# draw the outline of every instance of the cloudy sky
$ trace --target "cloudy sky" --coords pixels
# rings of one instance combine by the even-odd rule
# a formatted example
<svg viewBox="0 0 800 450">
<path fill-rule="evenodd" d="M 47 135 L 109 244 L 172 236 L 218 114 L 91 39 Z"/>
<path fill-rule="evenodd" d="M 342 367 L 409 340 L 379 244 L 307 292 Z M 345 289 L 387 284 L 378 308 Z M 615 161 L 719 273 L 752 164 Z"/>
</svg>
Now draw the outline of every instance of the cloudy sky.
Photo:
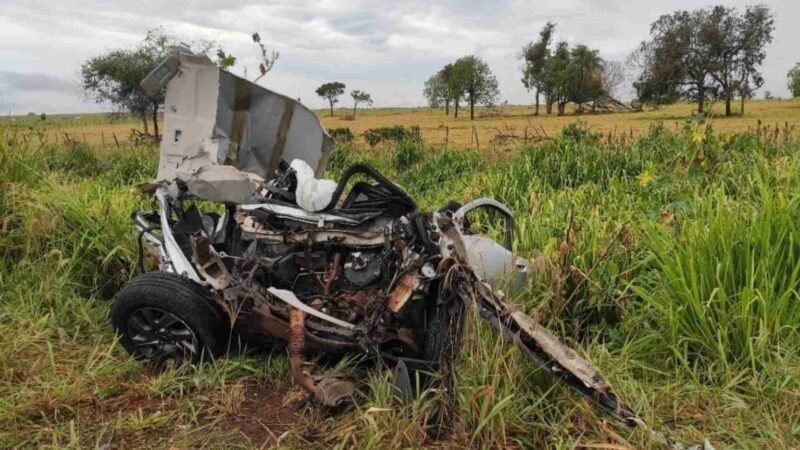
<svg viewBox="0 0 800 450">
<path fill-rule="evenodd" d="M 518 104 L 532 101 L 520 82 L 518 54 L 522 45 L 535 38 L 545 21 L 557 22 L 557 39 L 586 44 L 598 49 L 603 58 L 622 61 L 647 34 L 650 23 L 662 14 L 719 2 L 741 8 L 752 1 L 731 1 L 665 0 L 657 2 L 637 0 L 469 0 L 434 2 L 408 1 L 316 0 L 280 0 L 242 1 L 198 0 L 185 7 L 164 0 L 108 1 L 86 1 L 0 0 L 0 110 L 2 114 L 35 112 L 66 113 L 109 110 L 109 105 L 98 105 L 84 98 L 77 83 L 79 67 L 87 58 L 110 49 L 135 46 L 151 28 L 160 26 L 180 40 L 212 39 L 240 59 L 234 71 L 241 75 L 246 65 L 251 75 L 256 71 L 258 52 L 249 35 L 257 30 L 268 45 L 282 52 L 274 70 L 259 82 L 266 86 L 300 100 L 313 108 L 326 106 L 314 93 L 316 87 L 326 81 L 343 81 L 349 88 L 371 92 L 376 106 L 413 106 L 423 104 L 422 85 L 428 77 L 446 63 L 466 54 L 475 54 L 486 60 L 500 81 L 501 99 Z M 800 59 L 800 0 L 766 0 L 776 19 L 776 28 L 763 71 L 766 81 L 764 88 L 779 96 L 787 96 L 786 71 Z"/>
</svg>

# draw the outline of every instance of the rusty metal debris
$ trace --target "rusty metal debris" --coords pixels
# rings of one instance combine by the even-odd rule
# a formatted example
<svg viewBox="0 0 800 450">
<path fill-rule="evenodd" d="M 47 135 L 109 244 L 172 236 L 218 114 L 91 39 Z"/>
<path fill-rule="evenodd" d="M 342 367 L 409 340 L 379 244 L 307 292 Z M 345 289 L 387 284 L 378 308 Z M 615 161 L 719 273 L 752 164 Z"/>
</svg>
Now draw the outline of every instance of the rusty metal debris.
<svg viewBox="0 0 800 450">
<path fill-rule="evenodd" d="M 627 424 L 637 425 L 636 415 L 621 402 L 598 370 L 536 321 L 509 304 L 502 293 L 490 287 L 503 279 L 511 291 L 525 285 L 529 262 L 512 254 L 514 223 L 510 208 L 492 199 L 479 199 L 462 206 L 452 204 L 439 211 L 419 211 L 414 201 L 402 189 L 365 164 L 357 164 L 347 169 L 337 184 L 312 183 L 300 172 L 323 174 L 332 144 L 313 113 L 294 101 L 217 69 L 206 57 L 177 52 L 142 83 L 152 89 L 167 86 L 164 138 L 155 192 L 159 210 L 134 213 L 133 220 L 143 239 L 158 252 L 160 277 L 149 287 L 165 286 L 165 274 L 189 281 L 206 313 L 183 314 L 186 303 L 155 305 L 145 298 L 149 273 L 129 285 L 115 307 L 115 324 L 125 347 L 135 355 L 158 362 L 175 357 L 161 339 L 144 342 L 129 325 L 143 307 L 150 313 L 163 309 L 191 330 L 192 362 L 217 353 L 219 341 L 233 337 L 247 342 L 288 344 L 291 378 L 322 404 L 337 406 L 354 394 L 354 380 L 331 378 L 317 380 L 304 371 L 304 355 L 311 351 L 333 354 L 357 353 L 395 369 L 396 381 L 404 396 L 412 396 L 416 374 L 432 372 L 448 398 L 437 420 L 446 427 L 452 417 L 454 368 L 459 356 L 467 308 L 476 307 L 481 316 L 539 366 Z M 472 229 L 468 216 L 490 211 L 504 219 L 501 243 Z M 200 213 L 195 200 L 219 203 L 216 213 Z M 298 184 L 307 186 L 305 205 L 324 205 L 304 208 L 297 203 Z M 169 327 L 155 333 L 169 339 Z"/>
</svg>

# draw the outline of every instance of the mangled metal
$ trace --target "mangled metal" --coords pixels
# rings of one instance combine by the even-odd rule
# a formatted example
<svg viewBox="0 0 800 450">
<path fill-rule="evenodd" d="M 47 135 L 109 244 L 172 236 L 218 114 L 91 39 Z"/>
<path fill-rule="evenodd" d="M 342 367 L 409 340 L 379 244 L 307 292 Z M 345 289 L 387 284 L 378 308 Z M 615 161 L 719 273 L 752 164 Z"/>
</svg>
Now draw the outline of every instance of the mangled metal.
<svg viewBox="0 0 800 450">
<path fill-rule="evenodd" d="M 161 210 L 134 214 L 134 222 L 142 237 L 159 252 L 159 270 L 189 278 L 213 294 L 214 305 L 235 335 L 251 342 L 278 342 L 288 346 L 292 380 L 324 404 L 336 406 L 353 394 L 353 381 L 335 378 L 318 381 L 303 371 L 303 355 L 310 350 L 336 354 L 357 353 L 395 368 L 395 383 L 409 396 L 420 373 L 435 372 L 452 401 L 454 368 L 460 351 L 466 309 L 474 306 L 487 321 L 541 367 L 631 426 L 636 416 L 622 404 L 597 369 L 558 340 L 554 334 L 508 303 L 503 294 L 490 288 L 493 282 L 506 279 L 512 291 L 524 286 L 529 263 L 512 252 L 514 224 L 512 211 L 497 201 L 484 199 L 436 211 L 419 211 L 414 201 L 399 187 L 365 164 L 349 167 L 333 189 L 326 189 L 327 204 L 303 208 L 297 201 L 299 159 L 322 174 L 330 152 L 330 142 L 313 113 L 291 100 L 219 70 L 205 57 L 178 53 L 159 67 L 144 84 L 167 87 L 166 135 L 162 148 L 156 195 Z M 498 212 L 504 219 L 502 243 L 472 230 L 465 216 L 480 209 Z M 223 215 L 203 214 L 189 204 L 192 198 L 226 203 Z M 144 352 L 135 339 L 125 336 L 125 323 L 116 324 L 125 346 L 135 354 Z M 439 418 L 446 423 L 449 412 Z"/>
<path fill-rule="evenodd" d="M 296 101 L 219 69 L 207 56 L 176 51 L 174 55 L 163 62 L 144 79 L 141 86 L 148 92 L 167 86 L 164 114 L 165 127 L 157 178 L 161 183 L 185 182 L 189 193 L 205 200 L 246 204 L 257 187 L 275 173 L 281 160 L 290 161 L 298 159 L 307 163 L 318 177 L 323 174 L 334 143 L 321 126 L 315 113 Z"/>
</svg>

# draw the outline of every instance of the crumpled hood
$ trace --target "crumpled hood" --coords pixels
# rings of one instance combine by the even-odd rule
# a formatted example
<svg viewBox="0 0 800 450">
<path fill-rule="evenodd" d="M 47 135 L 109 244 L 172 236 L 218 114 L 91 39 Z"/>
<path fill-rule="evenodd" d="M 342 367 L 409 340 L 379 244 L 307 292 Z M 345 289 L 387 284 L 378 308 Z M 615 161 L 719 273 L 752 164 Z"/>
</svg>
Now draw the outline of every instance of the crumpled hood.
<svg viewBox="0 0 800 450">
<path fill-rule="evenodd" d="M 140 84 L 148 92 L 167 86 L 164 113 L 164 128 L 157 179 L 158 183 L 180 182 L 186 185 L 191 194 L 202 199 L 222 202 L 247 203 L 259 184 L 273 176 L 281 161 L 303 160 L 312 168 L 317 178 L 323 174 L 334 143 L 326 133 L 315 113 L 296 101 L 220 69 L 206 56 L 193 54 L 184 49 L 179 49 L 149 74 Z"/>
</svg>

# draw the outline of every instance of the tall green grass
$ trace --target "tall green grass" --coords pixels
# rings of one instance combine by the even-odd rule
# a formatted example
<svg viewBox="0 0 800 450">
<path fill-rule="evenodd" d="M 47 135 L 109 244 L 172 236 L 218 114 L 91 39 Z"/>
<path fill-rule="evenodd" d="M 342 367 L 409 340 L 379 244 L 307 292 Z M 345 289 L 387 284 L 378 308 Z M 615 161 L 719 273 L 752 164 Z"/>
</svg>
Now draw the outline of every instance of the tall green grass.
<svg viewBox="0 0 800 450">
<path fill-rule="evenodd" d="M 337 145 L 327 175 L 335 180 L 349 163 L 369 162 L 408 190 L 423 209 L 439 208 L 451 199 L 462 202 L 486 195 L 507 203 L 516 213 L 515 252 L 531 260 L 534 273 L 526 291 L 513 300 L 595 361 L 626 400 L 650 422 L 686 442 L 709 437 L 718 448 L 792 448 L 800 441 L 800 355 L 798 279 L 800 270 L 800 143 L 752 134 L 720 135 L 704 124 L 691 123 L 674 132 L 657 125 L 639 139 L 608 139 L 576 125 L 555 139 L 519 148 L 510 154 L 434 148 L 418 141 L 372 149 L 350 143 Z M 125 146 L 102 157 L 85 145 L 54 146 L 14 130 L 0 135 L 0 424 L 0 446 L 99 446 L 116 441 L 125 447 L 261 446 L 230 426 L 252 387 L 285 389 L 286 363 L 282 355 L 237 355 L 200 368 L 153 373 L 132 361 L 117 345 L 107 323 L 108 300 L 135 271 L 135 236 L 128 219 L 131 210 L 150 207 L 150 200 L 137 192 L 134 185 L 155 177 L 157 148 Z M 471 317 L 458 377 L 459 416 L 447 444 L 477 448 L 565 448 L 609 444 L 639 448 L 655 446 L 649 433 L 610 426 L 582 399 L 546 377 L 476 317 Z M 429 445 L 421 425 L 431 413 L 435 391 L 407 405 L 394 398 L 387 373 L 369 368 L 354 408 L 335 415 L 315 405 L 302 409 L 300 424 L 280 441 L 284 447 L 397 448 Z"/>
<path fill-rule="evenodd" d="M 783 351 L 795 352 L 799 345 L 800 303 L 800 198 L 797 191 L 773 191 L 761 179 L 750 179 L 753 201 L 745 202 L 730 199 L 717 189 L 695 200 L 692 214 L 697 218 L 672 231 L 655 226 L 646 233 L 647 244 L 652 253 L 654 274 L 636 283 L 635 292 L 648 305 L 653 306 L 665 329 L 664 336 L 679 364 L 691 367 L 696 364 L 716 366 L 723 371 L 744 366 L 758 372 L 775 362 L 773 356 Z"/>
</svg>

